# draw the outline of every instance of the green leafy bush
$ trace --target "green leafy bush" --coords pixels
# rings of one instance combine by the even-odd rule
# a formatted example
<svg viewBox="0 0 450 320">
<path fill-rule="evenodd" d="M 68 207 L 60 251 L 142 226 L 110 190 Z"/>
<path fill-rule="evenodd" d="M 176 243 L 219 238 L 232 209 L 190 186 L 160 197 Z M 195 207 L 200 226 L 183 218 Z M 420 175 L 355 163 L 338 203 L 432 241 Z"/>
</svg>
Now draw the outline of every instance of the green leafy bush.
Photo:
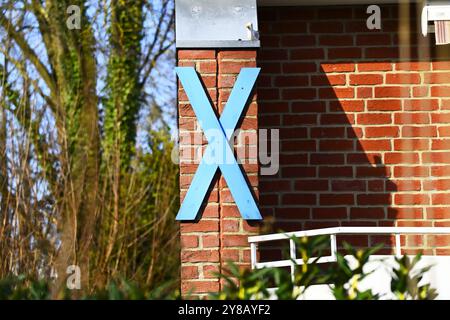
<svg viewBox="0 0 450 320">
<path fill-rule="evenodd" d="M 175 289 L 173 282 L 167 282 L 155 288 L 150 288 L 125 280 L 119 280 L 117 281 L 112 281 L 105 287 L 94 290 L 92 294 L 78 296 L 79 292 L 66 289 L 62 294 L 61 298 L 67 300 L 73 299 L 92 300 L 142 300 L 165 299 L 181 299 L 180 291 Z M 47 300 L 52 298 L 49 282 L 42 280 L 28 279 L 24 276 L 12 276 L 7 278 L 0 280 L 0 300 Z"/>
</svg>

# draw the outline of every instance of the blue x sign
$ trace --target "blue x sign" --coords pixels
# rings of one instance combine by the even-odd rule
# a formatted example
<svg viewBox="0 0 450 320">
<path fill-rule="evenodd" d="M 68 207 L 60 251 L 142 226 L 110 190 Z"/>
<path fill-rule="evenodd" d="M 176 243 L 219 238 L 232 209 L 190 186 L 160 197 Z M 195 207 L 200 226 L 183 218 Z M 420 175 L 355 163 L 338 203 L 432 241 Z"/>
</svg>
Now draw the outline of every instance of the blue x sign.
<svg viewBox="0 0 450 320">
<path fill-rule="evenodd" d="M 218 168 L 220 169 L 243 218 L 247 220 L 262 220 L 261 215 L 244 176 L 234 156 L 233 150 L 229 143 L 229 139 L 231 138 L 248 100 L 261 68 L 243 68 L 240 73 L 220 118 L 218 119 L 196 72 L 193 67 L 177 67 L 176 72 L 181 82 L 208 141 L 208 145 L 176 218 L 178 220 L 195 220 Z"/>
</svg>

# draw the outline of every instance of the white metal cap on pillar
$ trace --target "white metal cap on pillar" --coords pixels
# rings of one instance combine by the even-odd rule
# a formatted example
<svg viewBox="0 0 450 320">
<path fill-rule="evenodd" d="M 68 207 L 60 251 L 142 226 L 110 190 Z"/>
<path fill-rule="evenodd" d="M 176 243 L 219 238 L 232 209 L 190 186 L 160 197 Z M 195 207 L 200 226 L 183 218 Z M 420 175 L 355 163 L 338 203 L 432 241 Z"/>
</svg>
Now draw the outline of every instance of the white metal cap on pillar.
<svg viewBox="0 0 450 320">
<path fill-rule="evenodd" d="M 256 48 L 260 47 L 260 43 L 258 33 L 257 8 L 256 0 L 176 0 L 176 44 L 177 48 Z"/>
</svg>

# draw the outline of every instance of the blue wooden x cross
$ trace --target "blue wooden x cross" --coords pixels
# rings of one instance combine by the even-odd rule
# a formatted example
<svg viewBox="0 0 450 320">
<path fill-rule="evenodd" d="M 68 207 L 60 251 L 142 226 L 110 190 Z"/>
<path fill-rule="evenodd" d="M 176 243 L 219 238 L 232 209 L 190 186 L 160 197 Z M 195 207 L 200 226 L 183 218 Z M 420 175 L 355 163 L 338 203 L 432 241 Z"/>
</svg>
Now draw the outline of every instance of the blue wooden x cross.
<svg viewBox="0 0 450 320">
<path fill-rule="evenodd" d="M 248 185 L 235 158 L 229 142 L 240 118 L 261 68 L 242 68 L 219 121 L 204 90 L 195 69 L 191 67 L 177 67 L 176 71 L 202 128 L 209 143 L 176 218 L 178 220 L 195 220 L 203 201 L 214 178 L 217 168 L 220 169 L 243 218 L 247 220 L 261 220 L 262 218 Z M 219 147 L 224 153 L 224 157 L 220 156 Z M 224 158 L 228 161 L 223 161 Z"/>
</svg>

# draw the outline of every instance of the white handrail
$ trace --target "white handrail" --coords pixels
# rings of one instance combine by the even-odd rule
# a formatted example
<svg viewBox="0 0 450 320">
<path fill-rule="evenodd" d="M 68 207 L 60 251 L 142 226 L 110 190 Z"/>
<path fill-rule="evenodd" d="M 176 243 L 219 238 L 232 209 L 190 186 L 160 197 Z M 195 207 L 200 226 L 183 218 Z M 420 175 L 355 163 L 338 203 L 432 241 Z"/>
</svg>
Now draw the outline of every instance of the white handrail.
<svg viewBox="0 0 450 320">
<path fill-rule="evenodd" d="M 255 236 L 248 237 L 248 243 L 257 242 L 261 242 L 278 240 L 289 239 L 292 237 L 305 237 L 322 235 L 355 234 L 431 234 L 450 234 L 450 227 L 334 227 L 330 228 L 326 228 L 291 232 Z"/>
<path fill-rule="evenodd" d="M 401 250 L 400 235 L 405 234 L 450 234 L 450 227 L 334 227 L 328 228 L 283 233 L 253 236 L 247 238 L 250 244 L 251 254 L 251 265 L 252 269 L 257 269 L 265 267 L 290 267 L 292 276 L 294 276 L 295 264 L 303 264 L 302 259 L 297 259 L 296 254 L 295 241 L 292 240 L 293 237 L 306 237 L 324 235 L 329 235 L 330 239 L 331 255 L 322 257 L 317 260 L 317 263 L 322 263 L 335 262 L 337 250 L 336 240 L 336 236 L 344 234 L 348 235 L 355 234 L 363 234 L 367 235 L 382 234 L 391 234 L 395 235 L 395 252 L 396 256 L 401 256 Z M 258 243 L 263 242 L 281 240 L 289 240 L 290 251 L 290 260 L 281 260 L 266 262 L 257 262 L 257 247 Z"/>
</svg>

